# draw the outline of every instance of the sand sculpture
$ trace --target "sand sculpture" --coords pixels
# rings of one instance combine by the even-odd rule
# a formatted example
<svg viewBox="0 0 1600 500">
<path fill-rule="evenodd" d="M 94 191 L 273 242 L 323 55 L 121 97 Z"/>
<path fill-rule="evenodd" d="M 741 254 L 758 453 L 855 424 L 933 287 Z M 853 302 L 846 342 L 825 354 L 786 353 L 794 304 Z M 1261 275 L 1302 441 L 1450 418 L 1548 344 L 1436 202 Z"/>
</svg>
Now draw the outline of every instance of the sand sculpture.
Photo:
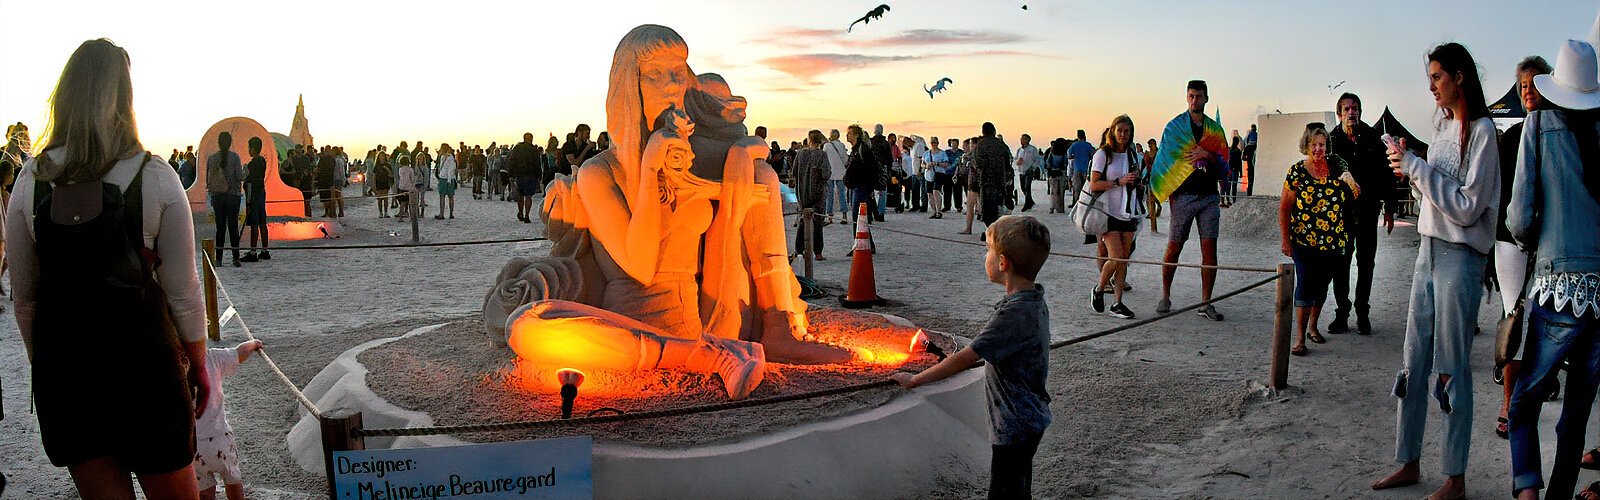
<svg viewBox="0 0 1600 500">
<path fill-rule="evenodd" d="M 760 384 L 766 361 L 800 364 L 841 363 L 872 354 L 808 341 L 806 303 L 798 298 L 799 284 L 788 261 L 778 177 L 765 160 L 769 148 L 758 138 L 749 136 L 743 123 L 745 104 L 717 74 L 695 75 L 686 63 L 689 48 L 674 29 L 644 24 L 627 33 L 615 51 L 607 97 L 607 126 L 615 146 L 583 164 L 572 177 L 559 176 L 548 186 L 541 214 L 553 247 L 548 257 L 510 260 L 485 299 L 484 320 L 491 337 L 507 344 L 521 360 L 554 370 L 561 368 L 628 370 L 675 369 L 719 374 L 731 399 L 742 399 Z"/>
<path fill-rule="evenodd" d="M 273 153 L 278 147 L 276 134 L 269 133 L 258 121 L 244 117 L 232 117 L 220 121 L 210 127 L 197 144 L 197 160 L 201 168 L 196 168 L 196 180 L 186 191 L 192 213 L 203 214 L 211 211 L 207 201 L 205 160 L 217 151 L 216 138 L 225 130 L 233 136 L 232 151 L 240 156 L 241 162 L 248 163 L 250 159 L 246 145 L 250 138 L 261 138 L 263 143 L 263 157 L 267 163 L 266 192 L 268 200 L 300 200 L 304 197 L 299 190 L 284 183 L 280 178 L 278 156 Z M 290 216 L 297 217 L 305 215 L 301 203 L 267 203 L 267 216 Z M 274 240 L 290 241 L 284 238 L 274 229 Z"/>
</svg>

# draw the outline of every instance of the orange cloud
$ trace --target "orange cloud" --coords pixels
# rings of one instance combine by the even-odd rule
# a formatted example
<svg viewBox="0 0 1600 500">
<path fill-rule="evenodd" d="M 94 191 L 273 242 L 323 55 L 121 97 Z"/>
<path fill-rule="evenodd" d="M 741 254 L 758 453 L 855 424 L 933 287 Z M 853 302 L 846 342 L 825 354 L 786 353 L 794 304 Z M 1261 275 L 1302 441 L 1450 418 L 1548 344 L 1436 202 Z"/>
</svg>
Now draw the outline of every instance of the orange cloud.
<svg viewBox="0 0 1600 500">
<path fill-rule="evenodd" d="M 795 54 L 797 55 L 779 56 L 762 59 L 761 63 L 775 70 L 795 76 L 805 80 L 810 80 L 820 75 L 828 73 L 862 69 L 883 64 L 918 59 L 912 56 L 881 56 L 857 54 Z"/>
<path fill-rule="evenodd" d="M 921 60 L 963 57 L 1018 56 L 1035 57 L 1060 60 L 1059 57 L 1020 51 L 987 50 L 959 53 L 934 54 L 919 56 L 896 55 L 888 56 L 857 54 L 799 54 L 766 58 L 759 62 L 772 69 L 792 75 L 808 82 L 823 74 L 864 69 L 885 64 L 915 60 Z"/>
<path fill-rule="evenodd" d="M 917 29 L 904 31 L 897 35 L 885 38 L 856 41 L 841 41 L 843 45 L 854 47 L 879 47 L 965 44 L 984 45 L 1007 44 L 1026 42 L 1030 39 L 1020 34 L 993 31 L 952 30 L 932 29 Z"/>
<path fill-rule="evenodd" d="M 1020 34 L 999 31 L 977 30 L 918 29 L 902 31 L 896 35 L 880 38 L 864 38 L 860 35 L 851 35 L 841 31 L 828 29 L 790 28 L 775 32 L 766 37 L 750 40 L 754 43 L 785 47 L 813 47 L 821 43 L 830 43 L 845 47 L 864 48 L 899 47 L 970 44 L 975 45 L 1000 45 L 1027 42 L 1030 38 Z"/>
</svg>

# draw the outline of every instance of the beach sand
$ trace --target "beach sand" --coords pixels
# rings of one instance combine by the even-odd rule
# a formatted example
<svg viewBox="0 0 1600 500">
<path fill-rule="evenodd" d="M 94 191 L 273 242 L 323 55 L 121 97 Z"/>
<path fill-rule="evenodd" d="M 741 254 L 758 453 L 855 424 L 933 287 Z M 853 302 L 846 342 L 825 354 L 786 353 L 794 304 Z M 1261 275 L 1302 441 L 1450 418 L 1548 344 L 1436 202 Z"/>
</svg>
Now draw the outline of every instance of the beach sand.
<svg viewBox="0 0 1600 500">
<path fill-rule="evenodd" d="M 1335 335 L 1289 366 L 1292 389 L 1264 397 L 1249 384 L 1267 378 L 1274 288 L 1263 286 L 1217 305 L 1228 319 L 1220 324 L 1189 314 L 1056 351 L 1051 359 L 1052 425 L 1036 456 L 1034 493 L 1041 498 L 1098 497 L 1167 498 L 1417 498 L 1438 486 L 1438 416 L 1430 417 L 1419 486 L 1374 494 L 1366 485 L 1392 468 L 1395 399 L 1387 394 L 1400 360 L 1410 278 L 1418 238 L 1411 226 L 1381 237 L 1373 300 L 1375 336 Z M 249 326 L 297 385 L 305 383 L 339 353 L 368 340 L 396 336 L 420 326 L 477 316 L 482 298 L 502 264 L 513 256 L 544 255 L 545 244 L 526 243 L 434 248 L 325 251 L 276 251 L 271 261 L 221 269 L 221 281 Z M 984 322 L 1004 290 L 983 278 L 982 248 L 878 230 L 875 234 L 878 291 L 892 303 L 874 310 L 901 316 L 929 329 L 970 336 Z M 284 437 L 297 418 L 294 399 L 260 359 L 253 359 L 225 383 L 228 413 L 239 443 L 241 467 L 253 498 L 322 498 L 323 477 L 301 470 L 289 456 Z M 35 420 L 27 411 L 28 364 L 13 320 L 0 321 L 0 362 L 5 416 L 0 447 L 12 497 L 52 498 L 73 496 L 69 476 L 44 458 Z M 1492 337 L 1486 332 L 1475 345 L 1476 416 L 1468 486 L 1475 497 L 1504 495 L 1509 481 L 1508 445 L 1491 433 L 1501 394 L 1489 377 Z M 1052 256 L 1039 278 L 1051 308 L 1052 335 L 1061 340 L 1125 323 L 1087 309 L 1093 262 Z M 1246 200 L 1224 211 L 1221 264 L 1263 267 L 1289 261 L 1277 252 L 1275 200 Z M 440 242 L 540 236 L 542 226 L 515 222 L 512 202 L 476 201 L 464 195 L 457 199 L 457 220 L 421 220 L 422 240 Z M 299 242 L 294 245 L 399 243 L 409 241 L 410 222 L 377 218 L 371 200 L 349 204 L 343 239 Z M 824 227 L 828 260 L 815 263 L 815 277 L 830 293 L 842 294 L 851 262 L 845 256 L 854 228 L 837 224 Z M 987 464 L 978 464 L 974 473 L 961 477 L 929 477 L 926 484 L 906 485 L 909 498 L 982 498 L 987 482 Z M 1134 265 L 1125 302 L 1142 318 L 1152 316 L 1160 285 L 1159 266 Z M 884 227 L 976 242 L 977 236 L 958 236 L 960 218 L 890 213 Z M 1092 253 L 1064 214 L 1044 214 L 1044 205 L 1031 212 L 1052 228 L 1056 252 Z M 1179 307 L 1198 301 L 1198 271 L 1182 268 L 1174 285 L 1173 302 Z M 1219 294 L 1262 279 L 1259 273 L 1221 272 L 1215 289 Z M 1142 233 L 1135 258 L 1159 259 L 1166 237 Z M 1490 333 L 1500 307 L 1496 298 L 1482 308 L 1479 323 Z M 245 339 L 237 321 L 224 326 L 222 346 Z M 1548 444 L 1558 402 L 1545 408 L 1545 439 Z M 1198 245 L 1192 242 L 1182 261 L 1199 261 Z M 893 389 L 859 397 L 894 397 Z M 1035 183 L 1036 199 L 1043 198 L 1043 183 Z M 1597 478 L 1586 471 L 1579 485 Z M 816 303 L 837 304 L 832 296 Z M 477 435 L 473 439 L 511 439 Z"/>
</svg>

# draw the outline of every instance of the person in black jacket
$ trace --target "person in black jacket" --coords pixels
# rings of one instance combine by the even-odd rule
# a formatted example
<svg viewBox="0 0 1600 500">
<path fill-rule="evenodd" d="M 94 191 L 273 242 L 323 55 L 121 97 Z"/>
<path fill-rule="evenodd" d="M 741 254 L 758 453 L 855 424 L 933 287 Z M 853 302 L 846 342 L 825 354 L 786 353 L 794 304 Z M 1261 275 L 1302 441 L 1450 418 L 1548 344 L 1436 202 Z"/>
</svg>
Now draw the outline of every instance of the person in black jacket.
<svg viewBox="0 0 1600 500">
<path fill-rule="evenodd" d="M 863 203 L 867 206 L 869 221 L 874 218 L 881 220 L 882 215 L 878 206 L 873 198 L 873 191 L 877 188 L 880 170 L 874 150 L 859 125 L 852 125 L 847 128 L 846 140 L 852 146 L 846 162 L 846 168 L 844 176 L 844 183 L 851 193 L 852 207 L 850 211 L 853 222 L 859 218 L 859 208 Z"/>
<path fill-rule="evenodd" d="M 517 144 L 512 150 L 509 160 L 509 174 L 517 184 L 517 219 L 524 223 L 531 223 L 530 212 L 533 205 L 532 196 L 538 189 L 540 166 L 543 160 L 543 151 L 533 144 L 533 133 L 524 133 L 522 142 Z"/>
<path fill-rule="evenodd" d="M 1346 215 L 1347 231 L 1351 231 L 1352 246 L 1357 273 L 1354 307 L 1357 317 L 1357 332 L 1363 335 L 1371 334 L 1369 304 L 1375 256 L 1378 219 L 1381 210 L 1386 231 L 1392 233 L 1396 207 L 1394 175 L 1386 160 L 1385 146 L 1376 130 L 1361 121 L 1361 103 L 1359 97 L 1351 93 L 1344 93 L 1336 103 L 1341 125 L 1330 132 L 1329 151 L 1344 161 L 1360 188 L 1360 193 Z M 1348 333 L 1348 320 L 1351 309 L 1349 270 L 1347 265 L 1334 277 L 1334 293 L 1337 304 L 1334 318 L 1327 329 L 1330 334 Z"/>
</svg>

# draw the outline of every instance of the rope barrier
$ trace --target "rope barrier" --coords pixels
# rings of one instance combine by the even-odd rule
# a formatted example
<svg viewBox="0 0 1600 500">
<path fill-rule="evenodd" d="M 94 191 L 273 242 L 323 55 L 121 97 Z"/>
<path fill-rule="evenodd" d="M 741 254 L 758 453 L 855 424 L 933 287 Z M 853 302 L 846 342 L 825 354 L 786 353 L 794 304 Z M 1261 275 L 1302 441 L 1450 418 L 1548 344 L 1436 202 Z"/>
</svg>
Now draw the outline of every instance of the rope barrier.
<svg viewBox="0 0 1600 500">
<path fill-rule="evenodd" d="M 316 418 L 321 419 L 323 415 L 322 411 L 312 402 L 282 370 L 263 346 L 259 353 L 272 371 L 289 389 L 302 406 Z M 241 328 L 249 340 L 258 340 L 250 330 L 244 319 L 243 314 L 238 312 L 237 306 L 231 299 L 226 289 L 219 279 L 214 283 L 224 299 L 235 312 L 233 317 L 237 319 Z M 207 267 L 211 269 L 213 275 L 217 275 L 214 265 L 210 256 L 202 254 L 202 260 Z M 214 381 L 211 383 L 220 383 L 220 381 Z"/>
<path fill-rule="evenodd" d="M 509 422 L 426 427 L 357 429 L 359 436 L 412 436 L 509 431 L 556 427 L 567 427 L 681 416 L 745 408 L 845 394 L 897 385 L 893 380 L 879 380 L 802 393 L 667 409 L 622 414 L 562 419 L 530 420 Z M 1085 335 L 1052 343 L 1049 348 L 1053 350 L 1122 332 L 1197 309 L 1237 295 L 1280 279 L 1283 275 L 1274 273 L 1272 276 L 1223 295 L 1158 316 Z M 983 366 L 981 362 L 966 369 Z"/>
<path fill-rule="evenodd" d="M 1161 261 L 1153 261 L 1133 259 L 1103 257 L 1056 252 L 1050 252 L 1049 255 L 1070 258 L 1103 261 L 1123 262 L 1133 264 L 1157 265 L 1190 268 L 1220 270 L 1248 272 L 1277 273 L 1277 269 L 1233 266 L 1180 263 L 1168 263 Z M 930 235 L 888 228 L 881 225 L 874 225 L 871 230 L 882 230 L 888 232 L 974 246 L 985 246 L 984 243 Z"/>
<path fill-rule="evenodd" d="M 406 193 L 394 193 L 382 195 L 372 195 L 342 196 L 340 201 L 349 201 L 367 199 L 382 199 L 395 198 L 407 194 Z M 320 201 L 312 201 L 310 197 L 306 199 L 268 200 L 261 202 L 266 204 L 281 203 L 317 203 Z M 198 201 L 188 201 L 192 205 L 202 205 L 209 204 L 209 200 L 202 200 Z"/>
<path fill-rule="evenodd" d="M 243 251 L 254 250 L 266 250 L 270 251 L 287 250 L 340 250 L 363 249 L 410 248 L 456 246 L 466 246 L 547 241 L 549 239 L 542 237 L 510 239 L 450 242 L 406 243 L 390 244 L 356 245 L 295 246 L 285 247 L 256 248 L 242 247 L 217 247 L 217 252 L 237 250 Z"/>
</svg>

